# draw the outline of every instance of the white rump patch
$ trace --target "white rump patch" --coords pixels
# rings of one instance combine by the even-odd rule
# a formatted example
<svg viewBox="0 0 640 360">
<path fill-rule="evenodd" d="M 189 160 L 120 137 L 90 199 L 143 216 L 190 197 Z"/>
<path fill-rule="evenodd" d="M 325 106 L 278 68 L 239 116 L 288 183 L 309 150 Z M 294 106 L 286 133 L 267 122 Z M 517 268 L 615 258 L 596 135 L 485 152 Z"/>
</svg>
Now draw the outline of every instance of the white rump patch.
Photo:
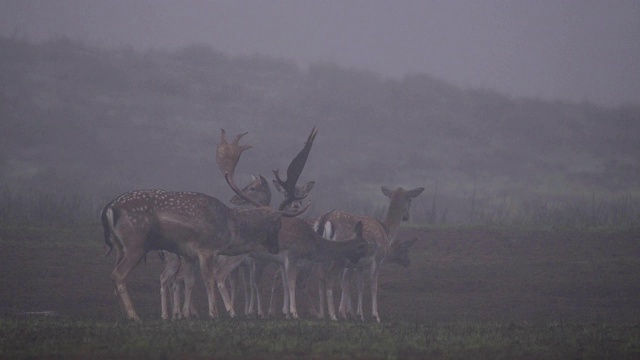
<svg viewBox="0 0 640 360">
<path fill-rule="evenodd" d="M 324 225 L 323 237 L 330 240 L 334 240 L 335 242 L 335 229 L 332 222 L 331 221 L 327 221 Z"/>
</svg>

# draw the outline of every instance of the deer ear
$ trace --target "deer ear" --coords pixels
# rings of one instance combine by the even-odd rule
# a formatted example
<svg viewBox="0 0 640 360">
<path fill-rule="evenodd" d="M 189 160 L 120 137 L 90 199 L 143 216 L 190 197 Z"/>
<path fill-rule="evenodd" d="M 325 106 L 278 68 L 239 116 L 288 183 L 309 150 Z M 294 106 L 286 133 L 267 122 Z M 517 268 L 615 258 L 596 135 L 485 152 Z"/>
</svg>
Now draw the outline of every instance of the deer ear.
<svg viewBox="0 0 640 360">
<path fill-rule="evenodd" d="M 268 182 L 265 177 L 264 177 L 261 175 L 259 175 L 260 181 L 262 185 L 263 186 L 268 187 Z"/>
<path fill-rule="evenodd" d="M 302 193 L 307 193 L 311 192 L 314 187 L 315 183 L 315 181 L 310 181 L 303 185 L 300 189 Z"/>
<path fill-rule="evenodd" d="M 424 188 L 422 187 L 421 187 L 405 192 L 405 196 L 410 198 L 414 198 L 421 194 L 424 190 Z"/>
<path fill-rule="evenodd" d="M 381 189 L 384 195 L 388 197 L 391 197 L 392 190 L 391 190 L 386 186 L 382 186 Z"/>
</svg>

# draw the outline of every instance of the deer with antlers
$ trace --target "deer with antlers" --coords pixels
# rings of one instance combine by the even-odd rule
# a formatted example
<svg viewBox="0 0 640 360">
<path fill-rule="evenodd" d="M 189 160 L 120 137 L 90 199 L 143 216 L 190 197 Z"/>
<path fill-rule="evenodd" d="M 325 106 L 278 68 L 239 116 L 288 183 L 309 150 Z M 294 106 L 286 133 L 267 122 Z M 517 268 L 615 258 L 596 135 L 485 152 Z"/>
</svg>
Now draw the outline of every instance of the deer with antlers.
<svg viewBox="0 0 640 360">
<path fill-rule="evenodd" d="M 349 298 L 349 281 L 353 270 L 357 273 L 358 304 L 356 316 L 363 320 L 362 298 L 364 286 L 363 271 L 369 270 L 371 295 L 372 315 L 376 322 L 380 322 L 377 305 L 377 296 L 379 272 L 384 263 L 392 256 L 394 243 L 402 221 L 408 221 L 410 217 L 409 212 L 412 199 L 418 196 L 423 192 L 424 188 L 418 188 L 410 190 L 406 190 L 401 187 L 393 190 L 383 186 L 381 192 L 390 199 L 385 219 L 381 221 L 370 217 L 360 216 L 341 211 L 334 211 L 326 219 L 335 227 L 335 236 L 337 241 L 347 238 L 350 230 L 354 223 L 362 221 L 364 225 L 363 236 L 373 242 L 375 246 L 370 247 L 368 253 L 354 266 L 338 262 L 333 262 L 324 269 L 325 276 L 321 284 L 320 302 L 323 303 L 322 296 L 326 293 L 329 315 L 333 321 L 337 319 L 333 301 L 333 284 L 342 270 L 343 276 L 341 284 L 342 290 L 341 300 L 339 309 L 341 316 L 346 317 L 348 307 L 347 302 Z M 320 224 L 321 229 L 326 227 Z"/>
<path fill-rule="evenodd" d="M 245 254 L 254 251 L 260 246 L 275 254 L 279 251 L 278 238 L 282 216 L 296 216 L 305 211 L 308 206 L 293 214 L 281 211 L 291 202 L 299 200 L 291 190 L 291 196 L 285 199 L 278 210 L 263 206 L 246 197 L 256 208 L 252 209 L 237 209 L 229 208 L 216 198 L 204 194 L 192 192 L 174 192 L 159 190 L 139 190 L 128 192 L 109 202 L 102 211 L 101 218 L 104 229 L 104 240 L 110 251 L 116 247 L 116 265 L 111 275 L 119 299 L 129 319 L 140 321 L 126 286 L 127 277 L 150 250 L 164 250 L 177 254 L 191 262 L 199 261 L 201 275 L 206 287 L 210 317 L 216 317 L 215 291 L 216 281 L 223 276 L 224 268 L 218 257 L 222 255 L 231 256 Z M 223 129 L 220 143 L 217 148 L 216 160 L 228 184 L 239 196 L 244 197 L 233 181 L 233 174 L 241 154 L 252 146 L 238 145 L 239 139 L 247 133 L 239 134 L 232 143 L 227 143 Z M 306 156 L 297 156 L 292 163 L 296 168 L 289 173 L 288 185 L 293 189 L 306 160 Z M 233 309 L 226 289 L 218 282 L 218 286 L 228 311 Z"/>
<path fill-rule="evenodd" d="M 251 316 L 256 314 L 260 317 L 264 317 L 260 293 L 258 285 L 261 281 L 264 269 L 267 265 L 275 263 L 281 266 L 281 271 L 278 272 L 281 276 L 284 286 L 284 293 L 283 314 L 289 318 L 289 296 L 288 287 L 286 284 L 286 275 L 283 275 L 285 270 L 283 257 L 278 255 L 268 256 L 264 254 L 255 253 L 250 255 L 230 277 L 233 288 L 239 276 L 243 274 L 243 278 L 245 301 L 245 315 Z M 257 176 L 252 176 L 252 181 L 240 190 L 246 195 L 261 203 L 268 205 L 271 200 L 271 190 L 268 181 L 261 175 Z M 309 181 L 303 185 L 295 187 L 295 196 L 301 198 L 307 197 L 315 185 L 315 181 Z M 284 211 L 295 211 L 302 206 L 302 201 L 293 201 Z M 230 201 L 232 204 L 240 206 L 248 204 L 235 194 Z M 273 186 L 280 192 L 287 196 L 286 192 L 277 180 L 273 179 Z"/>
<path fill-rule="evenodd" d="M 315 231 L 306 220 L 294 217 L 286 217 L 281 220 L 282 225 L 278 234 L 280 249 L 278 254 L 256 251 L 249 253 L 250 257 L 259 261 L 275 262 L 283 266 L 283 277 L 286 289 L 288 308 L 286 312 L 294 318 L 298 318 L 295 294 L 296 281 L 299 270 L 304 264 L 311 262 L 325 262 L 342 259 L 353 265 L 368 251 L 369 243 L 362 238 L 362 223 L 355 223 L 350 236 L 342 242 L 335 242 L 325 239 Z M 278 170 L 274 171 L 277 183 L 282 187 L 286 199 L 296 199 L 289 203 L 304 199 L 309 191 L 299 191 L 294 184 L 301 173 L 294 168 L 303 166 L 316 134 L 315 128 L 307 140 L 305 147 L 292 162 L 287 171 L 287 180 L 283 180 L 279 177 Z M 253 204 L 257 203 L 258 193 L 250 186 L 236 192 L 243 200 Z M 227 271 L 218 281 L 219 286 L 223 283 L 230 270 L 241 263 L 245 259 L 226 257 L 224 260 L 228 263 Z M 257 292 L 256 282 L 252 280 L 252 288 Z M 228 180 L 231 188 L 237 189 L 234 183 Z M 187 310 L 187 296 L 183 308 Z M 287 206 L 280 205 L 281 210 Z M 308 207 L 308 202 L 302 211 Z"/>
</svg>

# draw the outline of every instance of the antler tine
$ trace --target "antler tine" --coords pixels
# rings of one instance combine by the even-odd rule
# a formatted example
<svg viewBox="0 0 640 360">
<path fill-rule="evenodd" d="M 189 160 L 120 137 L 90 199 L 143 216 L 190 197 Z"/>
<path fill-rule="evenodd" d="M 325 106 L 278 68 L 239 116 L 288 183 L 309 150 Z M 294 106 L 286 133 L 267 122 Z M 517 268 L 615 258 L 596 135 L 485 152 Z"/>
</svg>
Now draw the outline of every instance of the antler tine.
<svg viewBox="0 0 640 360">
<path fill-rule="evenodd" d="M 274 170 L 273 172 L 277 181 L 285 191 L 285 199 L 278 209 L 282 210 L 293 201 L 304 199 L 307 195 L 306 193 L 302 196 L 296 196 L 295 191 L 295 187 L 305 165 L 314 140 L 317 134 L 317 128 L 314 126 L 303 148 L 290 163 L 287 169 L 287 180 L 282 180 L 279 175 L 279 170 Z"/>
<path fill-rule="evenodd" d="M 233 178 L 235 169 L 242 153 L 242 152 L 253 147 L 249 145 L 239 145 L 239 140 L 248 132 L 238 134 L 232 142 L 228 143 L 225 136 L 226 134 L 224 129 L 221 129 L 221 138 L 216 150 L 216 158 L 218 165 L 231 189 L 241 198 L 251 204 L 257 207 L 261 207 L 262 205 L 256 201 L 250 198 L 240 191 Z"/>
<path fill-rule="evenodd" d="M 247 132 L 240 134 L 238 134 L 231 144 L 227 142 L 225 136 L 225 130 L 221 128 L 221 139 L 216 149 L 216 159 L 219 167 L 223 174 L 230 174 L 232 178 L 242 152 L 251 148 L 251 145 L 244 145 L 240 146 L 238 143 L 241 137 L 247 134 Z"/>
<path fill-rule="evenodd" d="M 245 133 L 241 133 L 237 135 L 236 136 L 233 141 L 232 143 L 236 145 L 238 145 L 240 139 L 247 134 L 249 133 L 247 132 L 243 132 Z"/>
</svg>

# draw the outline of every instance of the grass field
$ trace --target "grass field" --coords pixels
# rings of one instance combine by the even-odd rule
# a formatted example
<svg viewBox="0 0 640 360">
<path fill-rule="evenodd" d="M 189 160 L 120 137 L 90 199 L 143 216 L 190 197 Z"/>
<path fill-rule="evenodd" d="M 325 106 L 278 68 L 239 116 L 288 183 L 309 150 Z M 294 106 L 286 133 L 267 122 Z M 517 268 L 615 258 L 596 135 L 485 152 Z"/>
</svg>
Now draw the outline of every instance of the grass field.
<svg viewBox="0 0 640 360">
<path fill-rule="evenodd" d="M 136 324 L 125 321 L 115 296 L 109 276 L 114 260 L 114 256 L 104 257 L 101 228 L 96 225 L 65 227 L 0 226 L 0 358 L 233 358 L 617 358 L 639 358 L 640 351 L 640 229 L 554 230 L 473 227 L 426 228 L 420 227 L 403 228 L 399 238 L 420 237 L 411 254 L 412 266 L 407 270 L 391 263 L 383 270 L 380 282 L 379 305 L 382 323 L 348 321 L 332 322 L 312 319 L 308 314 L 301 321 L 242 319 L 201 320 L 166 322 L 160 321 L 159 280 L 162 264 L 154 252 L 131 274 L 130 291 L 144 323 Z M 195 297 L 200 313 L 207 312 L 203 286 L 198 282 Z M 365 295 L 365 317 L 369 315 L 369 301 Z"/>
</svg>

